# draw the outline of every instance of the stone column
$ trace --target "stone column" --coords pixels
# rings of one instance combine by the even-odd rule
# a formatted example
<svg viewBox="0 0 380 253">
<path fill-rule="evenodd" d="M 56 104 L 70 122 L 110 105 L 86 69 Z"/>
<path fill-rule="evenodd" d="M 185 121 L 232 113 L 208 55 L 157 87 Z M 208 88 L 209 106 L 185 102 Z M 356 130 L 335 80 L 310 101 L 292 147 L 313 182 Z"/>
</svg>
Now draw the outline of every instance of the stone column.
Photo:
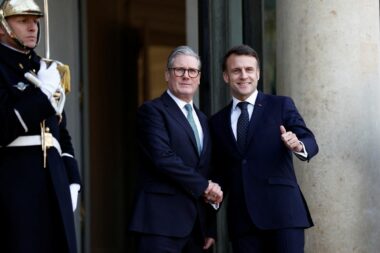
<svg viewBox="0 0 380 253">
<path fill-rule="evenodd" d="M 296 170 L 301 187 L 310 207 L 315 226 L 307 231 L 305 252 L 312 253 L 377 253 L 380 248 L 380 112 L 379 43 L 379 0 L 337 0 L 333 1 L 323 0 L 277 0 L 277 90 L 279 95 L 287 95 L 292 97 L 308 125 L 315 133 L 321 152 L 308 163 L 296 162 Z"/>
</svg>

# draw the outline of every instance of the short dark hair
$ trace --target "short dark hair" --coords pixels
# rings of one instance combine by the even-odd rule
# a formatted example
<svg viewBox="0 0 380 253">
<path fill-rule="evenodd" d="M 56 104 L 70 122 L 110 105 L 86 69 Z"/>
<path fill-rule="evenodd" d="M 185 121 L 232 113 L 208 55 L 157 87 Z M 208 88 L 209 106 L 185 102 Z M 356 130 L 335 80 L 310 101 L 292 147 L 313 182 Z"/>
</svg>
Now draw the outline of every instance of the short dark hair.
<svg viewBox="0 0 380 253">
<path fill-rule="evenodd" d="M 260 68 L 260 62 L 259 57 L 257 52 L 249 46 L 244 44 L 242 45 L 238 45 L 233 47 L 227 52 L 223 58 L 222 67 L 223 73 L 227 68 L 226 63 L 229 57 L 234 54 L 235 55 L 245 55 L 254 57 L 256 59 L 259 70 Z"/>
</svg>

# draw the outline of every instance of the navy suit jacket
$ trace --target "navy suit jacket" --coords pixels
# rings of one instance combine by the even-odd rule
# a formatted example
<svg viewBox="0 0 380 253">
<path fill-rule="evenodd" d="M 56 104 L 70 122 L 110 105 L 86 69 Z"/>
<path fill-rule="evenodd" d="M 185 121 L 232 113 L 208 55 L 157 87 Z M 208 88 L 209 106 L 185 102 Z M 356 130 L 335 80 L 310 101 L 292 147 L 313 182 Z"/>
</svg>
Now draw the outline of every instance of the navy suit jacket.
<svg viewBox="0 0 380 253">
<path fill-rule="evenodd" d="M 306 126 L 304 121 L 290 98 L 286 97 L 267 95 L 259 92 L 249 124 L 247 146 L 245 152 L 239 150 L 231 126 L 231 115 L 232 103 L 213 116 L 210 122 L 210 127 L 213 143 L 213 154 L 217 179 L 225 193 L 229 194 L 228 211 L 228 220 L 230 236 L 234 237 L 244 234 L 250 227 L 252 223 L 259 228 L 263 229 L 300 228 L 312 227 L 313 223 L 307 205 L 301 192 L 294 171 L 292 158 L 293 154 L 284 144 L 281 139 L 280 125 L 284 125 L 287 131 L 292 131 L 303 142 L 308 153 L 308 157 L 303 160 L 308 160 L 318 153 L 318 147 L 314 135 Z"/>
<path fill-rule="evenodd" d="M 198 154 L 195 137 L 191 127 L 182 111 L 171 97 L 165 92 L 162 96 L 152 101 L 145 102 L 138 110 L 138 137 L 140 153 L 140 164 L 139 168 L 140 178 L 135 205 L 130 226 L 131 231 L 143 233 L 177 237 L 184 237 L 189 235 L 194 227 L 196 221 L 200 222 L 203 235 L 214 236 L 215 231 L 211 224 L 215 223 L 208 217 L 214 214 L 211 206 L 205 203 L 202 196 L 208 185 L 209 167 L 211 152 L 211 144 L 206 116 L 195 107 L 195 110 L 202 126 L 204 136 L 202 153 Z"/>
</svg>

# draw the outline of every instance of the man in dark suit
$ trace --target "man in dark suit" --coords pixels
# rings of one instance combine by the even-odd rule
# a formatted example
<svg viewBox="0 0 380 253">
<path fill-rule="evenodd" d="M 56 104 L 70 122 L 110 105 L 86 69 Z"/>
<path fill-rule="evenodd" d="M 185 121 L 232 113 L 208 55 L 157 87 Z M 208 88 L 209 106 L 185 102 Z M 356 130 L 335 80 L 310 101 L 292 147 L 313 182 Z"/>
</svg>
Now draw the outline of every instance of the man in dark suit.
<svg viewBox="0 0 380 253">
<path fill-rule="evenodd" d="M 165 77 L 169 89 L 163 93 L 161 97 L 144 103 L 138 110 L 138 137 L 140 153 L 140 164 L 139 168 L 140 176 L 135 206 L 129 230 L 135 232 L 138 252 L 149 253 L 169 252 L 176 253 L 185 252 L 192 253 L 201 252 L 211 247 L 214 242 L 215 234 L 215 211 L 211 205 L 222 202 L 223 193 L 218 185 L 208 180 L 211 154 L 211 144 L 206 116 L 193 105 L 193 97 L 200 83 L 200 71 L 201 65 L 199 57 L 192 49 L 186 46 L 182 46 L 173 50 L 168 59 Z"/>
<path fill-rule="evenodd" d="M 229 85 L 233 98 L 231 103 L 213 116 L 210 121 L 210 128 L 213 144 L 213 158 L 220 184 L 228 196 L 227 218 L 232 246 L 235 253 L 302 253 L 304 248 L 304 229 L 313 225 L 309 211 L 296 179 L 292 158 L 294 153 L 301 160 L 309 161 L 319 150 L 313 134 L 306 126 L 290 97 L 267 95 L 257 91 L 257 84 L 260 77 L 259 59 L 257 53 L 245 44 L 231 48 L 223 59 L 223 79 Z"/>
</svg>

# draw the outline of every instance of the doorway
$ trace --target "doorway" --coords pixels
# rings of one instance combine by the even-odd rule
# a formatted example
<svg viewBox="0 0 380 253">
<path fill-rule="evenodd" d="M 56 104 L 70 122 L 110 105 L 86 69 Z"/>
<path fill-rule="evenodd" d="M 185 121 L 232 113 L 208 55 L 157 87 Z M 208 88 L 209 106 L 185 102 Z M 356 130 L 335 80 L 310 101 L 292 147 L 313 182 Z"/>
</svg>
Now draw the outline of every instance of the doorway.
<svg viewBox="0 0 380 253">
<path fill-rule="evenodd" d="M 165 64 L 168 54 L 173 48 L 186 43 L 185 8 L 185 1 L 169 0 L 134 0 L 96 1 L 92 0 L 86 2 L 86 20 L 87 40 L 86 44 L 88 68 L 88 134 L 88 162 L 85 171 L 86 181 L 83 220 L 85 224 L 83 232 L 85 240 L 83 252 L 99 253 L 130 252 L 128 240 L 127 226 L 132 204 L 136 164 L 135 119 L 136 108 L 144 101 L 159 96 L 166 88 L 164 77 Z"/>
</svg>

